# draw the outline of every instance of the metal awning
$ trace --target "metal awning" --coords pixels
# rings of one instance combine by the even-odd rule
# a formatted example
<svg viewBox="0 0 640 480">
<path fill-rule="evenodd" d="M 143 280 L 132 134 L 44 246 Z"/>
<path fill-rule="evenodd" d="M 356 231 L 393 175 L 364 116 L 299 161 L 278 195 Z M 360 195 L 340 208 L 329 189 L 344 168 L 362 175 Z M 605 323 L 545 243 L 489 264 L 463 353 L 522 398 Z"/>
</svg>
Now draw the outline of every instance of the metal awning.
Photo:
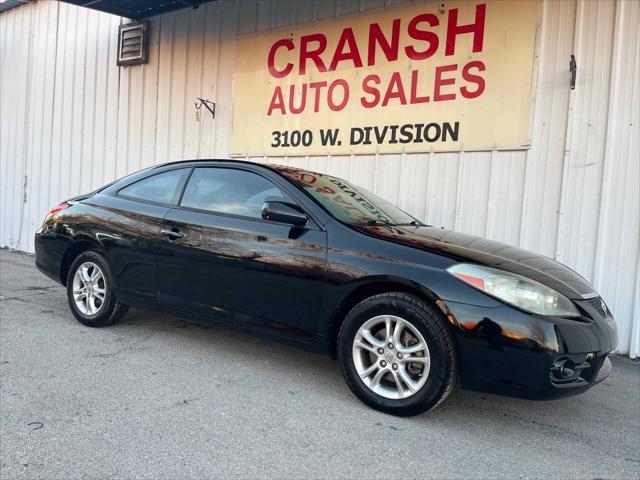
<svg viewBox="0 0 640 480">
<path fill-rule="evenodd" d="M 184 8 L 198 8 L 200 4 L 210 2 L 216 0 L 60 0 L 68 3 L 101 11 L 132 19 L 139 20 L 149 17 Z"/>
<path fill-rule="evenodd" d="M 20 6 L 24 4 L 29 3 L 30 0 L 0 0 L 0 13 L 10 9 L 13 8 Z"/>
</svg>

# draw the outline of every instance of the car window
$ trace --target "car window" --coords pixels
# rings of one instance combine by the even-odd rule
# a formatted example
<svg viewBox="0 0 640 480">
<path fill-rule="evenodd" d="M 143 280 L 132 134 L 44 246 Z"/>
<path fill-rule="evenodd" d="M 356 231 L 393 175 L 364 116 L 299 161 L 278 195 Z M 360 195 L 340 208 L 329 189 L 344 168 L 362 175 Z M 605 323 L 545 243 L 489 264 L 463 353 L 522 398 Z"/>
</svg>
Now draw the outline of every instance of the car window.
<svg viewBox="0 0 640 480">
<path fill-rule="evenodd" d="M 248 171 L 225 168 L 197 168 L 189 180 L 180 206 L 205 210 L 218 213 L 231 214 L 255 218 L 261 218 L 261 210 L 265 201 L 270 200 L 291 202 L 290 198 L 270 181 L 259 175 Z"/>
<path fill-rule="evenodd" d="M 350 224 L 387 224 L 392 225 L 413 224 L 420 225 L 419 221 L 389 202 L 360 187 L 355 186 L 344 180 L 328 175 L 305 171 L 289 167 L 277 167 L 278 171 L 307 192 L 337 219 Z"/>
<path fill-rule="evenodd" d="M 167 204 L 177 204 L 178 199 L 180 192 L 180 186 L 189 169 L 185 168 L 161 173 L 148 177 L 119 190 L 118 195 L 134 199 L 150 201 Z"/>
</svg>

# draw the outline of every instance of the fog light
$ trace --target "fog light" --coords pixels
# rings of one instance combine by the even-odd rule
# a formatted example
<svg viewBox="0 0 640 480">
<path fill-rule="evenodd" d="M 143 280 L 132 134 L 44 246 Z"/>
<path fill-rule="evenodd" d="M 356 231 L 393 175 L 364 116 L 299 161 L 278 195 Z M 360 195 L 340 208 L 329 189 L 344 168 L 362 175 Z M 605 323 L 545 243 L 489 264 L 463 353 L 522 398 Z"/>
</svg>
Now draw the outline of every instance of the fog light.
<svg viewBox="0 0 640 480">
<path fill-rule="evenodd" d="M 555 377 L 562 380 L 567 380 L 574 376 L 576 370 L 576 366 L 574 362 L 570 359 L 561 359 L 554 362 L 552 368 L 552 372 Z"/>
</svg>

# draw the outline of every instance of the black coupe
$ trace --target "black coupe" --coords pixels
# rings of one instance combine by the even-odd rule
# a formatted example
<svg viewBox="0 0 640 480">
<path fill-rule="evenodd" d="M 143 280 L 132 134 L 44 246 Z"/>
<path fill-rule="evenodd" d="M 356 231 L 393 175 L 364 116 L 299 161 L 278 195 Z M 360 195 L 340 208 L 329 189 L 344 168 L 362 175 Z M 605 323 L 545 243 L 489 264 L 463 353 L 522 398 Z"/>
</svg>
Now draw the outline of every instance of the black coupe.
<svg viewBox="0 0 640 480">
<path fill-rule="evenodd" d="M 383 199 L 342 179 L 295 168 L 224 160 L 175 162 L 143 170 L 88 194 L 63 202 L 50 211 L 35 237 L 36 265 L 47 275 L 66 286 L 69 305 L 74 316 L 86 326 L 103 327 L 120 320 L 129 307 L 162 310 L 194 321 L 224 326 L 291 344 L 316 353 L 337 358 L 346 382 L 358 398 L 374 408 L 397 415 L 416 415 L 434 408 L 446 398 L 458 382 L 462 387 L 540 399 L 554 398 L 583 392 L 607 376 L 612 366 L 606 355 L 616 347 L 616 327 L 609 309 L 590 284 L 572 270 L 544 256 L 493 241 L 424 224 Z"/>
</svg>

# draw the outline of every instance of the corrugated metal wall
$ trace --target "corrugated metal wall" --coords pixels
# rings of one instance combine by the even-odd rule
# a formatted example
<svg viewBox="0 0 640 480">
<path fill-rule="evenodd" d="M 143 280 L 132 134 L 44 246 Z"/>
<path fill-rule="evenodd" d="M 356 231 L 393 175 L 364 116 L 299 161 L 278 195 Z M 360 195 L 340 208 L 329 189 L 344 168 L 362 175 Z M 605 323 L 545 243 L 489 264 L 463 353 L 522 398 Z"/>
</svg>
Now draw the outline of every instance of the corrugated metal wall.
<svg viewBox="0 0 640 480">
<path fill-rule="evenodd" d="M 507 151 L 343 157 L 265 158 L 254 160 L 297 165 L 335 174 L 371 189 L 429 223 L 516 244 L 557 259 L 577 270 L 596 285 L 617 317 L 620 333 L 619 351 L 640 355 L 640 95 L 640 1 L 573 1 L 544 1 L 536 57 L 533 145 L 529 151 Z M 117 68 L 115 54 L 118 18 L 55 2 L 42 1 L 0 14 L 0 245 L 32 252 L 32 236 L 47 210 L 61 199 L 86 191 L 145 166 L 185 158 L 227 157 L 231 130 L 233 66 L 236 36 L 393 5 L 389 0 L 305 1 L 220 0 L 193 10 L 185 10 L 151 19 L 150 63 L 139 67 Z M 211 98 L 217 105 L 216 119 L 205 116 L 197 123 L 193 105 L 195 97 Z M 569 90 L 568 59 L 575 52 L 578 64 L 577 88 Z"/>
</svg>

